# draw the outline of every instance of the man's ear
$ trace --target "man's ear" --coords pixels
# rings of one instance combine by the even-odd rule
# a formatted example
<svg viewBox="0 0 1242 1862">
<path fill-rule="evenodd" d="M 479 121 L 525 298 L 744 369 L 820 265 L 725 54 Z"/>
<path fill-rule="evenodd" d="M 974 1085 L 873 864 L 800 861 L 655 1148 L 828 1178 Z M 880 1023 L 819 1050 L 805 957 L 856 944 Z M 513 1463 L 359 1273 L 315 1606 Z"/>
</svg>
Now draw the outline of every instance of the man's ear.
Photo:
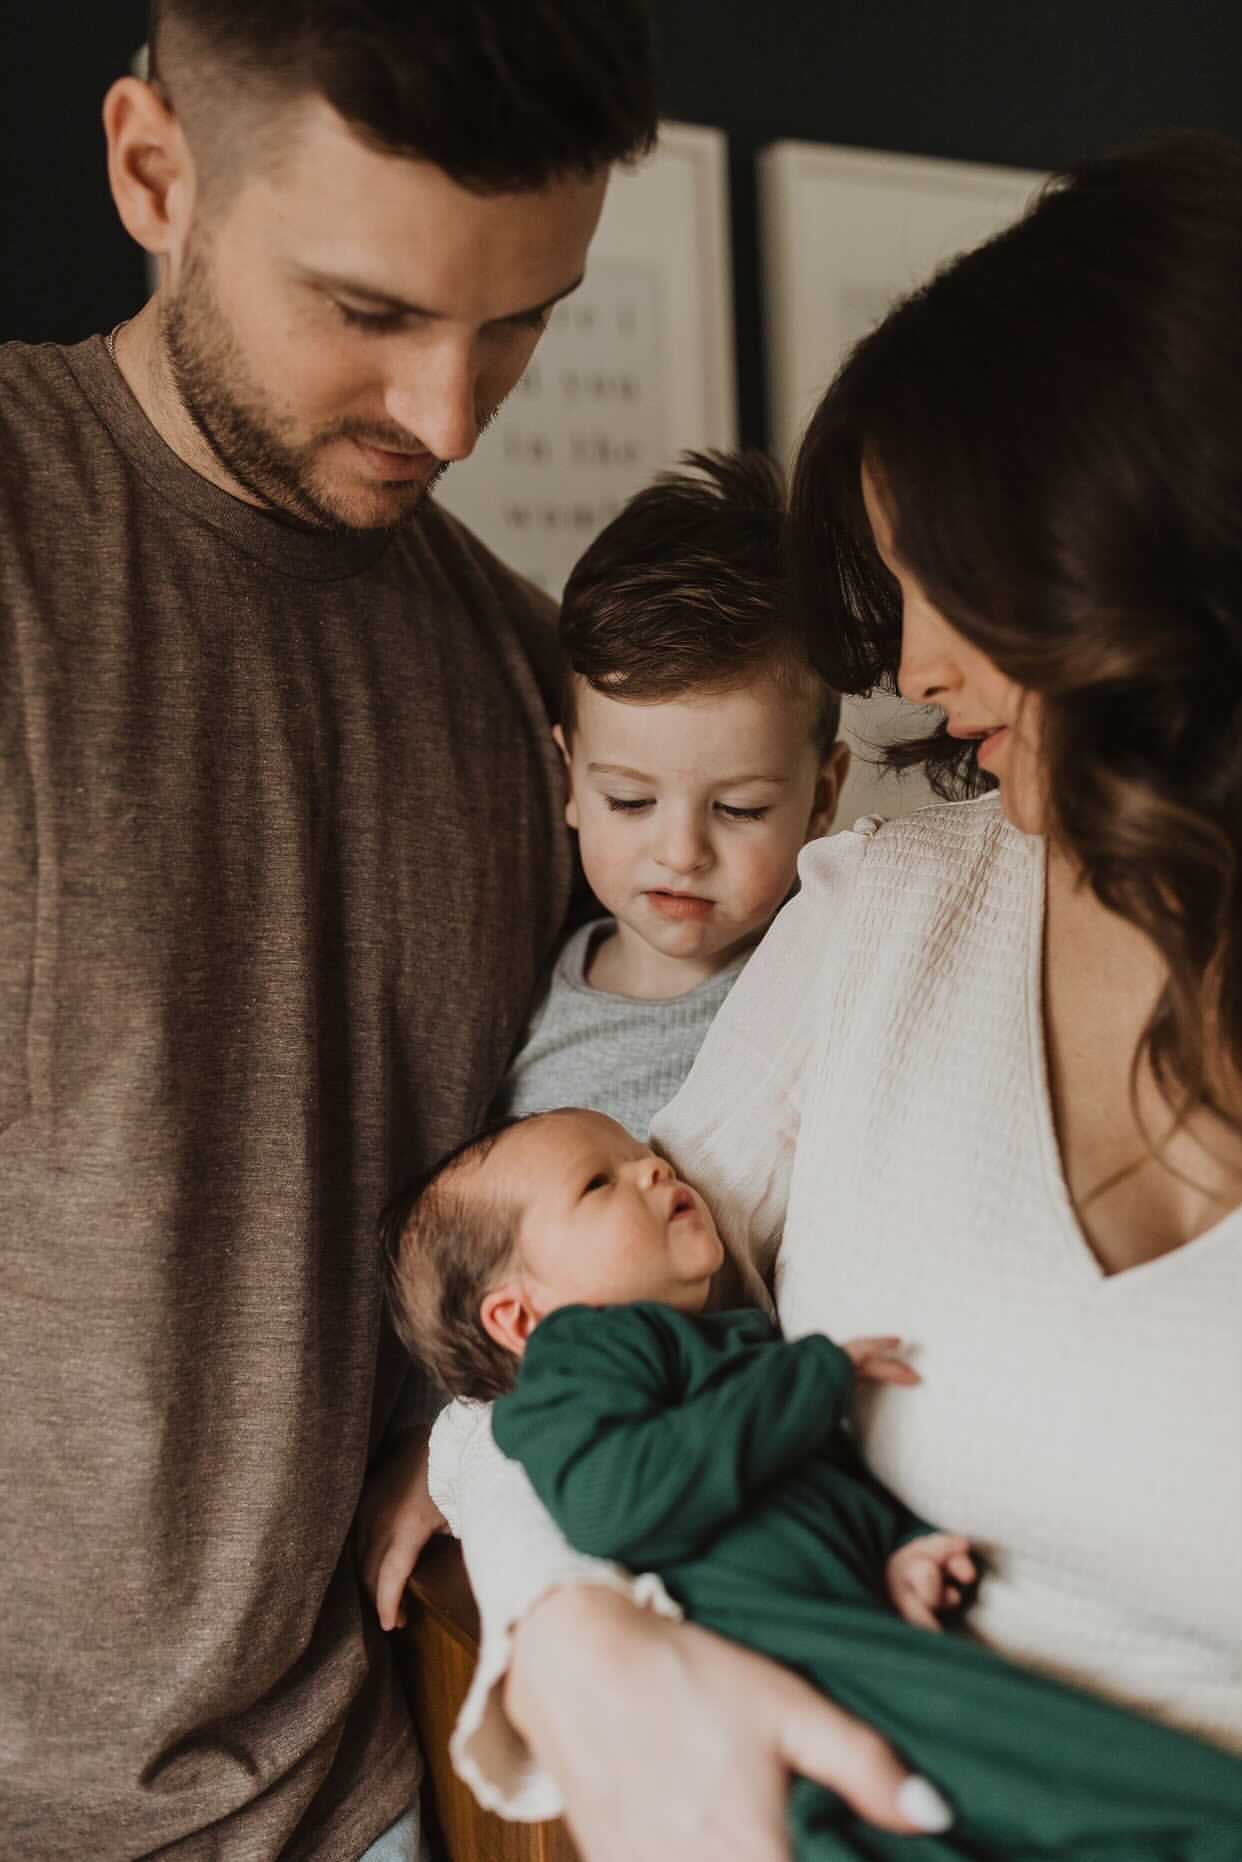
<svg viewBox="0 0 1242 1862">
<path fill-rule="evenodd" d="M 836 741 L 821 762 L 806 838 L 810 840 L 828 833 L 835 818 L 840 797 L 850 766 L 851 753 L 844 741 Z"/>
<path fill-rule="evenodd" d="M 194 205 L 195 168 L 178 119 L 158 87 L 136 77 L 125 77 L 112 84 L 103 103 L 103 124 L 107 142 L 109 182 L 119 216 L 130 235 L 152 255 L 180 254 L 189 230 Z"/>
<path fill-rule="evenodd" d="M 509 1280 L 491 1289 L 484 1295 L 480 1308 L 480 1320 L 489 1337 L 506 1351 L 519 1358 L 524 1354 L 526 1344 L 540 1316 L 520 1280 Z"/>
<path fill-rule="evenodd" d="M 572 757 L 562 727 L 558 722 L 553 728 L 553 736 L 560 752 L 566 773 L 567 795 L 565 818 L 568 826 L 576 830 L 579 826 L 578 811 L 574 791 Z"/>
</svg>

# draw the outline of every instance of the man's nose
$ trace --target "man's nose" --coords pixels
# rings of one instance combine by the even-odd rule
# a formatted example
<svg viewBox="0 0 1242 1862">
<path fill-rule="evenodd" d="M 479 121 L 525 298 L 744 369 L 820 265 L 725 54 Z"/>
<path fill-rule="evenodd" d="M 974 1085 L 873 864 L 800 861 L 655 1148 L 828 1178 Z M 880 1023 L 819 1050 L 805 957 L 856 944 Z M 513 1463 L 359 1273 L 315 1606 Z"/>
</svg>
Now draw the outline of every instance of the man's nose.
<svg viewBox="0 0 1242 1862">
<path fill-rule="evenodd" d="M 418 343 L 399 379 L 390 383 L 385 394 L 385 412 L 429 452 L 444 462 L 466 459 L 474 450 L 480 426 L 477 404 L 478 367 L 471 338 L 448 331 L 433 344 Z"/>
</svg>

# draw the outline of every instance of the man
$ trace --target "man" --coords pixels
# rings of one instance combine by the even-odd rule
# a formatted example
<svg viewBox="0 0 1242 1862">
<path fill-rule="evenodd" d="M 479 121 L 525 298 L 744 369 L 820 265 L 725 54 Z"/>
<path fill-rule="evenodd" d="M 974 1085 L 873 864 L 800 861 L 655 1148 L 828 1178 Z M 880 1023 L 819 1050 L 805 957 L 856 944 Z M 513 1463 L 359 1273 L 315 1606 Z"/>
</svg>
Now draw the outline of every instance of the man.
<svg viewBox="0 0 1242 1862">
<path fill-rule="evenodd" d="M 124 225 L 161 264 L 158 291 L 131 323 L 76 348 L 0 350 L 0 1165 L 3 1559 L 7 1631 L 0 1687 L 0 1818 L 6 1854 L 31 1858 L 397 1858 L 416 1854 L 418 1756 L 383 1635 L 360 1584 L 350 1530 L 369 1469 L 368 1521 L 393 1464 L 419 1455 L 419 1399 L 381 1322 L 374 1219 L 391 1183 L 466 1134 L 492 1097 L 564 910 L 568 881 L 558 774 L 544 715 L 546 617 L 533 594 L 427 498 L 436 475 L 466 455 L 529 359 L 551 306 L 579 282 L 611 163 L 645 149 L 654 131 L 652 64 L 642 1 L 312 0 L 296 8 L 238 0 L 157 0 L 150 83 L 122 79 L 105 101 L 110 180 Z"/>
</svg>

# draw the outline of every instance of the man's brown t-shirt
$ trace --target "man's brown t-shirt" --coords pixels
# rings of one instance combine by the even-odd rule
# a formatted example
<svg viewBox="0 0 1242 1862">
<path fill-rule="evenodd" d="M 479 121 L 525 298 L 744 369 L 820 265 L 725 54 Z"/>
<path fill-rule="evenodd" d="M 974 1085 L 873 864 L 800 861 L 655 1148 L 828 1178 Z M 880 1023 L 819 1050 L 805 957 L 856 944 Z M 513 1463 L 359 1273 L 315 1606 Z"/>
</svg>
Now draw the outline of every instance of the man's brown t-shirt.
<svg viewBox="0 0 1242 1862">
<path fill-rule="evenodd" d="M 566 907 L 569 861 L 546 711 L 551 643 L 544 604 L 434 504 L 391 536 L 301 531 L 234 500 L 185 467 L 154 433 L 97 338 L 77 348 L 0 349 L 0 1558 L 5 1588 L 0 1694 L 0 1817 L 6 1855 L 100 1862 L 159 1853 L 199 1862 L 353 1858 L 410 1800 L 419 1765 L 391 1660 L 357 1578 L 347 1536 L 365 1470 L 400 1401 L 405 1368 L 382 1319 L 374 1219 L 388 1189 L 478 1122 L 499 1080 Z"/>
</svg>

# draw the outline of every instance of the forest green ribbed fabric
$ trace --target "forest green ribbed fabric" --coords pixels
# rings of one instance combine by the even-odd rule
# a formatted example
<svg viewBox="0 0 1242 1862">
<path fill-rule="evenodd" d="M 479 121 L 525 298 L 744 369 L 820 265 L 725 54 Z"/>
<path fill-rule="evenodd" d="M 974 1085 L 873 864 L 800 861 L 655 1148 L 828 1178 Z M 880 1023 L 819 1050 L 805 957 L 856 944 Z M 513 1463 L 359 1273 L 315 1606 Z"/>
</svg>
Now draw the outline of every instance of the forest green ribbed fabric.
<svg viewBox="0 0 1242 1862">
<path fill-rule="evenodd" d="M 1236 1862 L 1242 1851 L 1242 1761 L 1024 1670 L 955 1634 L 936 1634 L 903 1622 L 883 1598 L 884 1560 L 909 1529 L 909 1516 L 862 1473 L 841 1426 L 848 1416 L 854 1376 L 848 1358 L 822 1334 L 782 1343 L 765 1316 L 750 1310 L 694 1318 L 645 1302 L 607 1309 L 563 1308 L 540 1322 L 527 1345 L 515 1392 L 495 1402 L 492 1427 L 499 1447 L 523 1464 L 545 1506 L 579 1551 L 657 1572 L 692 1620 L 786 1664 L 887 1737 L 952 1802 L 957 1824 L 943 1837 L 891 1836 L 864 1824 L 832 1793 L 801 1778 L 790 1793 L 790 1823 L 798 1862 L 867 1857 L 900 1862 Z"/>
</svg>

